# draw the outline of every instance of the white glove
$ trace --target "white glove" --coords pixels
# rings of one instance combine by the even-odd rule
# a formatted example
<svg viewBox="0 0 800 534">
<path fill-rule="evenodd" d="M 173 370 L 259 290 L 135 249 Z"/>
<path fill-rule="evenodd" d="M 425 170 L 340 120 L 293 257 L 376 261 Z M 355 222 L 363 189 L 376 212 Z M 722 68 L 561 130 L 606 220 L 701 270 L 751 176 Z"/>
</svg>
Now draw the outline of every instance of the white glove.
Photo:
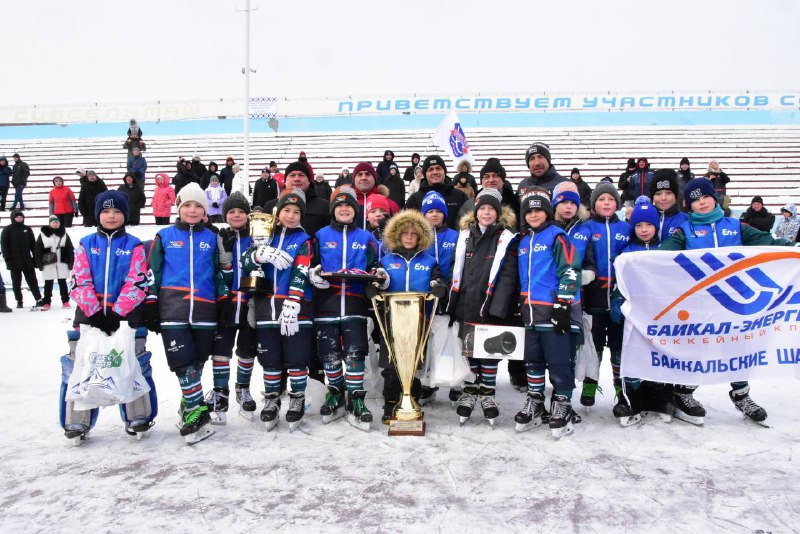
<svg viewBox="0 0 800 534">
<path fill-rule="evenodd" d="M 330 282 L 324 279 L 319 275 L 322 271 L 322 265 L 318 265 L 309 271 L 309 280 L 313 286 L 319 289 L 328 289 L 330 286 Z"/>
<path fill-rule="evenodd" d="M 301 307 L 299 303 L 291 300 L 285 300 L 283 304 L 282 311 L 279 320 L 282 335 L 291 336 L 295 334 L 299 331 L 298 316 Z"/>
<path fill-rule="evenodd" d="M 254 253 L 254 258 L 257 263 L 271 263 L 276 269 L 281 270 L 285 269 L 292 265 L 293 261 L 292 257 L 284 251 L 268 245 L 260 245 Z"/>
<path fill-rule="evenodd" d="M 382 290 L 388 289 L 390 282 L 389 274 L 384 268 L 379 268 L 375 270 L 375 275 L 383 277 L 383 281 L 379 281 L 373 282 L 375 286 Z"/>
<path fill-rule="evenodd" d="M 595 280 L 595 272 L 591 270 L 583 270 L 582 273 L 582 286 L 588 285 L 590 283 Z"/>
</svg>

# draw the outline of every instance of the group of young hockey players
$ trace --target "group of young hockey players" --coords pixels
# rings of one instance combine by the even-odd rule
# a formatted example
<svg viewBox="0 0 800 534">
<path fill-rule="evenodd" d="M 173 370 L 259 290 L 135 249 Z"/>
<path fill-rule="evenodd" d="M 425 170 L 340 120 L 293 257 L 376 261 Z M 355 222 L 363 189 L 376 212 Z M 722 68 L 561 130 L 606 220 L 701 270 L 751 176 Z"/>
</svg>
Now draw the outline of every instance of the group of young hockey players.
<svg viewBox="0 0 800 534">
<path fill-rule="evenodd" d="M 623 336 L 622 295 L 616 290 L 614 260 L 627 252 L 760 245 L 794 245 L 724 216 L 711 180 L 702 177 L 689 181 L 681 195 L 675 171 L 659 170 L 651 177 L 647 194 L 636 199 L 629 223 L 617 217 L 623 203 L 614 184 L 602 182 L 591 192 L 589 205 L 582 205 L 578 185 L 570 179 L 550 180 L 554 173 L 547 144 L 535 143 L 525 153 L 531 176 L 515 196 L 500 160 L 491 157 L 480 170 L 481 188 L 472 200 L 456 202 L 443 159 L 430 155 L 421 166 L 426 180 L 413 206 L 389 217 L 387 200 L 378 193 L 363 196 L 350 184 L 335 188 L 328 203 L 329 216 L 316 232 L 307 231 L 307 186 L 314 187 L 310 170 L 300 162 L 292 162 L 285 171 L 286 187 L 272 205 L 256 207 L 236 191 L 222 202 L 220 230 L 208 222 L 209 198 L 195 182 L 177 192 L 177 222 L 160 230 L 148 245 L 125 231 L 130 211 L 126 196 L 114 190 L 100 194 L 96 202 L 97 232 L 82 239 L 75 252 L 69 295 L 77 304 L 73 330 L 69 331 L 70 353 L 62 358 L 61 423 L 67 437 L 80 444 L 95 423 L 98 409 L 80 411 L 65 397 L 81 329 L 88 324 L 112 336 L 124 320 L 135 330 L 137 358 L 151 393 L 119 407 L 128 434 L 141 436 L 153 426 L 158 409 L 150 352 L 144 347 L 148 331 L 160 334 L 169 366 L 180 386 L 179 432 L 191 445 L 212 435 L 214 426 L 225 424 L 230 402 L 231 360 L 236 353 L 234 400 L 240 414 L 252 420 L 261 400 L 260 420 L 270 431 L 280 423 L 283 400 L 288 405 L 282 417 L 293 431 L 305 417 L 307 381 L 321 368 L 328 391 L 319 411 L 325 425 L 345 415 L 352 426 L 368 431 L 374 418 L 366 403 L 365 377 L 371 342 L 378 347 L 384 398 L 382 422 L 389 423 L 402 391 L 381 335 L 369 326 L 374 313 L 369 297 L 378 292 L 432 292 L 440 301 L 433 313 L 449 317 L 474 378 L 450 390 L 449 396 L 463 425 L 479 403 L 484 418 L 493 425 L 501 412 L 495 396 L 499 360 L 473 357 L 476 325 L 522 326 L 525 330 L 523 381 L 519 385 L 526 393 L 514 418 L 518 432 L 547 423 L 554 437 L 567 436 L 581 419 L 573 407 L 576 350 L 584 343 L 593 343 L 598 355 L 609 347 L 616 400 L 613 413 L 624 427 L 640 422 L 642 412 L 654 412 L 702 425 L 705 409 L 693 396 L 695 385 L 658 384 L 620 375 Z M 750 398 L 748 383 L 731 383 L 730 399 L 747 418 L 763 423 L 768 414 Z M 275 214 L 275 227 L 267 243 L 251 237 L 249 216 L 254 209 Z M 593 406 L 599 377 L 585 377 L 580 393 L 579 404 Z M 435 401 L 437 389 L 416 381 L 412 392 L 422 405 Z M 263 275 L 267 290 L 250 293 L 241 286 L 244 277 Z M 262 369 L 261 395 L 250 392 L 255 361 Z M 213 387 L 204 390 L 202 374 L 210 359 Z M 355 170 L 376 175 L 371 163 L 360 163 Z M 583 330 L 583 314 L 592 316 L 591 332 Z M 336 274 L 376 276 L 376 282 Z M 546 375 L 553 388 L 546 400 Z M 537 172 L 546 159 L 546 173 Z"/>
</svg>

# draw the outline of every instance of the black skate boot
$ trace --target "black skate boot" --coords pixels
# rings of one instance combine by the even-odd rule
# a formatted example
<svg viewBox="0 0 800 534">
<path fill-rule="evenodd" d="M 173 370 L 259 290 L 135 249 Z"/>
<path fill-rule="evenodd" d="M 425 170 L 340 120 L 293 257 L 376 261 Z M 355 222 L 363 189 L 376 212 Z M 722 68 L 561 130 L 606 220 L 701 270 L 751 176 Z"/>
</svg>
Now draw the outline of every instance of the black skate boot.
<svg viewBox="0 0 800 534">
<path fill-rule="evenodd" d="M 613 414 L 619 421 L 622 427 L 626 427 L 641 423 L 641 415 L 636 402 L 637 391 L 627 388 L 627 399 L 623 393 L 621 386 L 615 386 L 616 392 L 617 402 L 613 409 Z"/>
<path fill-rule="evenodd" d="M 373 418 L 372 414 L 365 404 L 364 399 L 366 394 L 366 390 L 355 390 L 348 397 L 347 410 L 348 414 L 347 418 L 349 423 L 360 430 L 365 431 L 369 431 Z"/>
<path fill-rule="evenodd" d="M 422 386 L 421 391 L 418 402 L 420 406 L 423 406 L 431 403 L 435 400 L 436 396 L 436 392 L 438 391 L 439 387 L 430 388 L 432 387 Z"/>
<path fill-rule="evenodd" d="M 215 387 L 207 393 L 205 400 L 208 407 L 212 425 L 225 425 L 227 422 L 227 413 L 229 405 L 229 388 L 217 388 Z"/>
<path fill-rule="evenodd" d="M 249 386 L 240 384 L 236 384 L 235 388 L 236 396 L 236 400 L 239 405 L 239 414 L 249 421 L 253 421 L 257 405 L 250 392 Z"/>
<path fill-rule="evenodd" d="M 469 385 L 464 388 L 459 398 L 456 412 L 459 417 L 460 424 L 464 424 L 470 417 L 478 400 L 479 388 L 474 385 Z"/>
<path fill-rule="evenodd" d="M 750 388 L 748 384 L 746 386 L 729 391 L 729 395 L 732 401 L 738 410 L 743 413 L 746 418 L 758 424 L 766 427 L 765 421 L 767 417 L 767 412 L 759 405 L 753 401 L 749 395 Z"/>
<path fill-rule="evenodd" d="M 344 404 L 344 394 L 335 386 L 328 386 L 328 392 L 326 395 L 325 401 L 320 410 L 320 414 L 322 415 L 323 423 L 327 424 L 345 415 Z"/>
<path fill-rule="evenodd" d="M 451 387 L 448 394 L 449 400 L 452 408 L 457 406 L 460 399 L 462 393 L 462 389 L 457 387 Z"/>
<path fill-rule="evenodd" d="M 137 417 L 139 418 L 134 418 L 130 421 L 126 423 L 125 430 L 126 434 L 133 436 L 140 440 L 145 436 L 147 431 L 154 426 L 155 422 L 145 417 Z"/>
<path fill-rule="evenodd" d="M 185 409 L 183 412 L 182 424 L 180 433 L 189 445 L 193 445 L 209 437 L 214 434 L 214 430 L 209 427 L 210 417 L 208 408 L 204 403 L 192 409 Z"/>
<path fill-rule="evenodd" d="M 527 393 L 525 404 L 520 412 L 515 415 L 516 431 L 521 432 L 540 426 L 542 423 L 542 415 L 544 412 L 544 396 L 540 392 Z"/>
<path fill-rule="evenodd" d="M 673 396 L 675 408 L 675 417 L 682 420 L 699 426 L 704 424 L 704 419 L 706 412 L 701 403 L 692 396 L 697 387 L 695 386 L 676 385 L 674 389 Z"/>
<path fill-rule="evenodd" d="M 268 431 L 272 430 L 279 422 L 279 416 L 281 405 L 281 401 L 279 397 L 279 393 L 264 393 L 264 399 L 265 403 L 260 415 L 260 419 L 265 425 Z"/>
<path fill-rule="evenodd" d="M 303 417 L 305 412 L 305 394 L 302 392 L 289 392 L 289 407 L 286 413 L 286 420 L 289 425 L 290 432 L 294 431 L 301 423 Z"/>
<path fill-rule="evenodd" d="M 602 390 L 598 385 L 597 381 L 589 378 L 584 378 L 583 385 L 580 399 L 580 403 L 584 406 L 589 407 L 595 405 L 595 396 L 598 389 L 602 394 Z"/>
<path fill-rule="evenodd" d="M 492 388 L 481 387 L 480 392 L 481 400 L 481 406 L 485 419 L 487 419 L 491 426 L 494 427 L 496 420 L 499 416 L 499 409 L 495 395 L 495 390 Z"/>
<path fill-rule="evenodd" d="M 382 424 L 389 425 L 390 421 L 394 414 L 394 409 L 397 404 L 397 400 L 385 400 L 383 407 L 383 414 L 381 420 Z"/>
<path fill-rule="evenodd" d="M 0 293 L 0 313 L 10 313 L 14 310 L 7 306 L 7 298 L 5 292 L 1 292 L 3 293 Z"/>
<path fill-rule="evenodd" d="M 80 446 L 89 438 L 89 426 L 82 424 L 67 424 L 64 429 L 66 438 L 72 441 L 73 446 Z"/>
<path fill-rule="evenodd" d="M 549 423 L 549 427 L 554 438 L 560 438 L 569 435 L 573 433 L 574 411 L 572 408 L 570 399 L 563 395 L 554 395 L 551 410 L 552 411 Z"/>
<path fill-rule="evenodd" d="M 656 416 L 664 422 L 671 422 L 675 412 L 675 407 L 673 403 L 673 391 L 671 385 L 644 380 L 641 384 L 638 390 L 638 403 L 643 416 L 647 414 Z"/>
</svg>

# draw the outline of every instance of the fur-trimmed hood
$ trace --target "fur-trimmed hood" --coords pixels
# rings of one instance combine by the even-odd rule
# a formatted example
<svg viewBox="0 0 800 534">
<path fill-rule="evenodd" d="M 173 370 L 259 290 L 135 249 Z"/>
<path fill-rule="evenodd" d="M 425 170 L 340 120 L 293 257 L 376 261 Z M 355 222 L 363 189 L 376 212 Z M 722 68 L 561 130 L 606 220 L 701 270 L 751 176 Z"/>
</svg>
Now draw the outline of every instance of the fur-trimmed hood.
<svg viewBox="0 0 800 534">
<path fill-rule="evenodd" d="M 415 252 L 427 250 L 434 242 L 435 236 L 433 228 L 420 212 L 416 210 L 403 210 L 389 220 L 383 232 L 383 244 L 386 249 L 390 251 L 395 252 L 402 250 L 400 235 L 403 228 L 408 224 L 412 225 L 418 232 L 420 236 Z"/>
<path fill-rule="evenodd" d="M 504 206 L 497 222 L 504 227 L 512 231 L 517 231 L 517 217 L 513 210 L 508 206 Z M 476 218 L 473 210 L 461 217 L 459 224 L 459 229 L 461 230 L 468 229 L 471 224 L 476 223 Z"/>
</svg>

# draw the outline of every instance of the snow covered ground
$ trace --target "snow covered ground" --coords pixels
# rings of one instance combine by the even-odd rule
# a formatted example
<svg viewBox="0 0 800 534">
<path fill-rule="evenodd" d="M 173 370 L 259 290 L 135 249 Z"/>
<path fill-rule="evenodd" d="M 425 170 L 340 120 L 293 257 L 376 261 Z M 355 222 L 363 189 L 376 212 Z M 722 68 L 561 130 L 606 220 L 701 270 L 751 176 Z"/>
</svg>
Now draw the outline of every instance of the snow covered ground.
<svg viewBox="0 0 800 534">
<path fill-rule="evenodd" d="M 640 426 L 622 429 L 611 415 L 613 399 L 608 359 L 604 359 L 602 383 L 606 393 L 578 426 L 574 434 L 556 442 L 544 427 L 517 435 L 512 416 L 523 406 L 523 395 L 511 389 L 502 369 L 498 391 L 502 421 L 493 431 L 476 410 L 473 420 L 461 427 L 445 399 L 426 409 L 428 433 L 425 437 L 387 437 L 385 427 L 376 422 L 368 435 L 353 428 L 342 419 L 324 427 L 317 412 L 323 390 L 317 382 L 310 383 L 314 406 L 301 432 L 290 433 L 284 421 L 271 433 L 231 412 L 228 425 L 200 444 L 188 447 L 175 427 L 179 397 L 177 381 L 167 368 L 160 337 L 149 338 L 159 399 L 159 418 L 147 438 L 139 442 L 125 435 L 116 407 L 104 409 L 88 443 L 75 449 L 58 426 L 59 357 L 67 351 L 66 334 L 72 316 L 57 305 L 49 312 L 18 311 L 0 316 L 0 406 L 0 432 L 4 445 L 0 458 L 0 532 L 133 532 L 249 532 L 267 528 L 290 532 L 494 532 L 550 531 L 571 532 L 631 531 L 644 532 L 797 532 L 800 528 L 797 479 L 800 474 L 800 393 L 794 380 L 753 382 L 753 397 L 770 411 L 769 429 L 746 423 L 727 398 L 728 385 L 701 388 L 696 395 L 708 409 L 705 427 L 699 428 L 677 421 L 666 423 L 648 418 Z M 379 417 L 381 401 L 371 398 L 367 404 Z M 212 383 L 209 369 L 205 370 L 204 385 Z M 252 381 L 256 391 L 259 378 L 258 365 Z"/>
</svg>

